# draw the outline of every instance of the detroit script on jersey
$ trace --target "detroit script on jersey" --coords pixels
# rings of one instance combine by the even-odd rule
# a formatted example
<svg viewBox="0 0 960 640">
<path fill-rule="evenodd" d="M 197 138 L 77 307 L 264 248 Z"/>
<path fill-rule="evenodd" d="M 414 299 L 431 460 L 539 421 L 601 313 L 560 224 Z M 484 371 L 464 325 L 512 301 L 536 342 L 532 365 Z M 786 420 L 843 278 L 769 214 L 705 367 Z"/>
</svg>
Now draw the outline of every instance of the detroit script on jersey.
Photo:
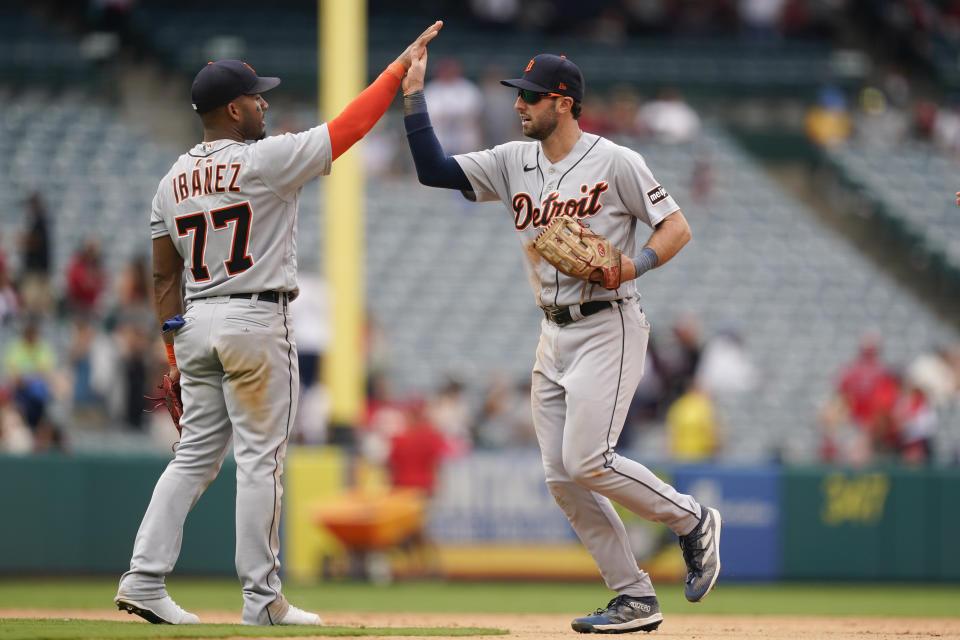
<svg viewBox="0 0 960 640">
<path fill-rule="evenodd" d="M 587 194 L 578 199 L 572 198 L 565 200 L 560 200 L 558 191 L 551 192 L 542 202 L 540 206 L 534 206 L 533 197 L 528 193 L 522 192 L 515 195 L 511 202 L 515 217 L 515 225 L 518 230 L 523 230 L 532 224 L 534 228 L 544 227 L 557 215 L 575 216 L 580 219 L 596 215 L 602 207 L 599 201 L 600 195 L 609 188 L 608 182 L 598 182 L 591 189 L 585 184 L 580 186 L 580 193 Z"/>
</svg>

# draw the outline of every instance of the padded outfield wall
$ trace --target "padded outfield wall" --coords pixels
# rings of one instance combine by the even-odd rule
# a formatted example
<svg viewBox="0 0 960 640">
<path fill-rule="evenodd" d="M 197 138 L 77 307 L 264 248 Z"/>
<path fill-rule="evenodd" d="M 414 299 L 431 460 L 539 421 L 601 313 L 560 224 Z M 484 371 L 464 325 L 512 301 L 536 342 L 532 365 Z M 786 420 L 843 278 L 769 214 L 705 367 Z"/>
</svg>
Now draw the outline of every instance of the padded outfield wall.
<svg viewBox="0 0 960 640">
<path fill-rule="evenodd" d="M 722 557 L 724 580 L 823 579 L 960 581 L 960 557 L 953 553 L 955 534 L 960 528 L 960 469 L 864 469 L 652 465 L 663 478 L 706 503 L 718 506 L 724 517 Z M 0 457 L 0 572 L 21 574 L 98 573 L 119 575 L 127 566 L 136 530 L 155 483 L 169 458 L 162 456 L 42 456 L 38 457 Z M 536 450 L 476 453 L 447 465 L 440 490 L 429 508 L 429 533 L 452 563 L 457 563 L 455 549 L 466 548 L 484 560 L 476 566 L 496 567 L 498 555 L 521 546 L 525 551 L 509 556 L 514 575 L 525 575 L 523 563 L 527 557 L 531 576 L 544 565 L 536 550 L 567 549 L 575 555 L 581 547 L 544 486 Z M 339 494 L 355 471 L 339 450 L 291 448 L 286 467 L 283 534 L 284 569 L 288 576 L 305 579 L 318 576 L 323 557 L 337 552 L 337 545 L 315 521 L 315 509 Z M 187 519 L 178 575 L 234 575 L 235 465 L 230 459 Z M 640 565 L 660 567 L 660 555 L 672 559 L 669 568 L 658 572 L 661 579 L 677 571 L 675 538 L 661 527 L 623 513 Z M 589 559 L 574 561 L 570 577 L 597 578 Z"/>
</svg>

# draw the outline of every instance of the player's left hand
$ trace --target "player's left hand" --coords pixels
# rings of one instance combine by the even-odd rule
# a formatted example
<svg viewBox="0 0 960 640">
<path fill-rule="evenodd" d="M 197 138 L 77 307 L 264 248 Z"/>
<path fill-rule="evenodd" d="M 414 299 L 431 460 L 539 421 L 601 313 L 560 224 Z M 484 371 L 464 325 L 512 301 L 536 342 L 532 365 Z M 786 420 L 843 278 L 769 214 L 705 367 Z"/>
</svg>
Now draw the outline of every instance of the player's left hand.
<svg viewBox="0 0 960 640">
<path fill-rule="evenodd" d="M 625 254 L 621 254 L 621 258 L 620 281 L 618 285 L 636 278 L 636 270 L 632 259 Z M 589 278 L 590 282 L 598 284 L 603 284 L 603 274 L 602 270 L 598 268 L 593 271 Z M 606 287 L 614 290 L 617 287 Z"/>
<path fill-rule="evenodd" d="M 427 61 L 428 57 L 427 50 L 424 46 L 421 55 L 417 56 L 413 56 L 411 65 L 402 79 L 401 85 L 404 96 L 412 93 L 423 89 L 425 85 L 425 78 Z"/>
<path fill-rule="evenodd" d="M 438 34 L 443 25 L 443 21 L 438 20 L 429 27 L 412 43 L 403 52 L 397 59 L 406 69 L 410 68 L 413 60 L 423 55 L 426 49 L 426 45 Z"/>
</svg>

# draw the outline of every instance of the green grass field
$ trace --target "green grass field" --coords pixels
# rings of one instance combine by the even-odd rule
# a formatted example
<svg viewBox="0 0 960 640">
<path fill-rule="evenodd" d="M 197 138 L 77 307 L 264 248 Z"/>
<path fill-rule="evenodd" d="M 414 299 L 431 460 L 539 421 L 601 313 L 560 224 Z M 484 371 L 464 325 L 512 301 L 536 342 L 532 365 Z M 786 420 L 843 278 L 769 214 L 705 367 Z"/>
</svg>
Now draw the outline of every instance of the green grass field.
<svg viewBox="0 0 960 640">
<path fill-rule="evenodd" d="M 284 590 L 291 602 L 309 610 L 355 612 L 370 611 L 427 612 L 582 614 L 606 603 L 611 594 L 599 584 L 503 582 L 472 583 L 425 581 L 378 586 L 355 582 L 331 582 L 306 585 L 285 584 Z M 681 585 L 658 585 L 658 595 L 664 613 L 703 614 L 960 617 L 960 584 L 829 583 L 773 584 L 731 584 L 721 581 L 715 591 L 701 603 L 692 606 L 684 600 Z M 112 600 L 116 591 L 115 579 L 44 579 L 0 578 L 0 609 L 28 608 L 114 610 Z M 168 580 L 168 590 L 175 600 L 189 610 L 241 611 L 241 590 L 235 580 L 194 579 L 176 576 Z"/>
<path fill-rule="evenodd" d="M 145 624 L 137 622 L 116 622 L 95 620 L 0 619 L 0 640 L 72 640 L 87 639 L 108 640 L 119 639 L 200 638 L 264 637 L 303 637 L 305 633 L 303 627 L 254 627 L 232 624 L 209 624 L 174 626 Z M 418 627 L 414 628 L 350 627 L 325 626 L 308 631 L 310 636 L 339 637 L 368 636 L 416 636 L 459 637 L 483 635 L 503 635 L 508 631 L 500 629 L 464 627 Z"/>
</svg>

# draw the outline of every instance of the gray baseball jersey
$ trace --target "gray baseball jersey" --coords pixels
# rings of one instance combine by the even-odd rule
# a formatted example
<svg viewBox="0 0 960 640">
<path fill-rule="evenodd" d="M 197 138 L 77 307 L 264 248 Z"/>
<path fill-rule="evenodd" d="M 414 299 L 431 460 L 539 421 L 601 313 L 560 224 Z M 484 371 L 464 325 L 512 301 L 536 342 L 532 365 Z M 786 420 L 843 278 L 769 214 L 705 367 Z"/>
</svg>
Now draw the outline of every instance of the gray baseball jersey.
<svg viewBox="0 0 960 640">
<path fill-rule="evenodd" d="M 151 229 L 154 239 L 168 234 L 183 258 L 186 287 L 185 323 L 174 337 L 183 398 L 182 435 L 176 455 L 159 479 L 136 538 L 129 571 L 121 579 L 118 596 L 144 602 L 165 596 L 164 576 L 172 570 L 179 555 L 184 518 L 219 470 L 232 442 L 237 466 L 236 565 L 243 589 L 243 623 L 274 624 L 289 612 L 279 577 L 279 531 L 284 457 L 299 394 L 298 358 L 286 296 L 276 292 L 296 292 L 296 229 L 300 189 L 308 180 L 331 171 L 332 153 L 326 124 L 305 132 L 271 137 L 249 144 L 226 140 L 201 143 L 179 158 L 161 182 L 153 202 Z"/>
<path fill-rule="evenodd" d="M 614 501 L 644 518 L 667 525 L 678 535 L 687 535 L 700 520 L 700 507 L 692 497 L 678 492 L 640 464 L 615 452 L 630 402 L 643 373 L 650 327 L 640 306 L 633 280 L 614 290 L 588 286 L 585 301 L 613 301 L 607 308 L 584 315 L 580 302 L 585 283 L 562 274 L 539 256 L 531 245 L 539 232 L 555 215 L 572 215 L 630 256 L 635 253 L 637 220 L 651 227 L 679 209 L 637 153 L 597 136 L 583 132 L 571 152 L 557 163 L 548 162 L 538 142 L 511 142 L 489 150 L 454 156 L 468 178 L 477 200 L 502 200 L 512 213 L 514 226 L 521 235 L 534 294 L 539 306 L 569 306 L 572 322 L 560 325 L 544 317 L 532 377 L 531 395 L 534 424 L 549 490 L 595 561 L 608 588 L 621 594 L 639 597 L 655 594 L 649 575 L 637 567 L 625 529 L 610 500 Z"/>
<path fill-rule="evenodd" d="M 169 235 L 185 261 L 186 299 L 273 290 L 296 292 L 296 217 L 301 187 L 312 178 L 330 173 L 332 158 L 328 128 L 324 124 L 301 133 L 272 136 L 251 144 L 227 140 L 200 143 L 179 158 L 161 182 L 153 202 L 151 218 L 152 238 Z"/>
<path fill-rule="evenodd" d="M 528 271 L 537 305 L 565 306 L 580 303 L 583 282 L 560 273 L 532 249 L 533 240 L 555 215 L 573 215 L 593 231 L 606 237 L 616 247 L 632 257 L 636 243 L 636 224 L 638 220 L 651 228 L 679 208 L 673 199 L 656 180 L 640 154 L 596 135 L 582 132 L 579 140 L 567 156 L 555 164 L 549 162 L 542 152 L 539 142 L 510 142 L 487 150 L 454 156 L 469 180 L 478 201 L 501 200 L 513 214 L 514 224 L 526 249 Z M 623 284 L 616 292 L 594 286 L 585 300 L 608 300 L 631 297 L 636 294 L 636 285 L 631 281 Z"/>
</svg>

